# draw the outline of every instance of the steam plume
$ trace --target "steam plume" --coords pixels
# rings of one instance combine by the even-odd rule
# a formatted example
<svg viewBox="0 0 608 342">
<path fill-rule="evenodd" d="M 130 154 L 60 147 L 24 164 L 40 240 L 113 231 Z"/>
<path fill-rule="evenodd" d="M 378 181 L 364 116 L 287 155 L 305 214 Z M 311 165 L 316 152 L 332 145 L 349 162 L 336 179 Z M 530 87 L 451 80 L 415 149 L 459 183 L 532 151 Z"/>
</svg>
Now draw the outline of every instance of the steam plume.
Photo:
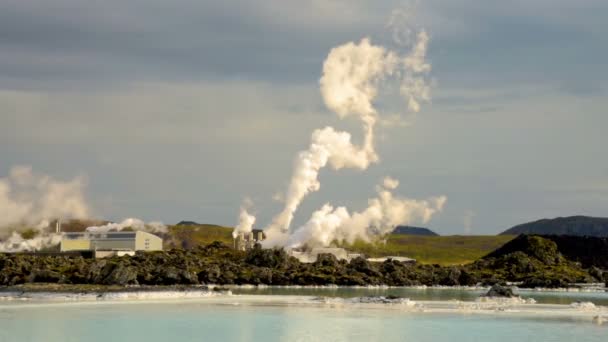
<svg viewBox="0 0 608 342">
<path fill-rule="evenodd" d="M 337 131 L 331 127 L 316 130 L 312 133 L 310 148 L 299 153 L 296 159 L 292 176 L 285 198 L 285 207 L 273 220 L 270 226 L 266 229 L 269 234 L 288 231 L 295 212 L 306 195 L 319 189 L 318 172 L 329 163 L 331 167 L 337 170 L 344 168 L 366 169 L 370 164 L 379 161 L 374 148 L 374 127 L 378 116 L 372 103 L 377 94 L 378 84 L 383 77 L 395 70 L 398 59 L 396 55 L 379 46 L 372 45 L 367 37 L 358 44 L 351 42 L 332 49 L 323 65 L 323 75 L 320 81 L 322 96 L 328 108 L 334 111 L 342 118 L 353 115 L 362 121 L 364 134 L 363 147 L 355 146 L 351 141 L 350 133 Z"/>
<path fill-rule="evenodd" d="M 30 166 L 17 166 L 12 168 L 7 178 L 0 178 L 0 230 L 16 225 L 25 225 L 45 228 L 49 220 L 59 218 L 72 219 L 87 218 L 90 212 L 83 195 L 85 183 L 83 178 L 78 177 L 70 181 L 58 181 L 46 175 L 40 175 L 33 173 Z"/>
<path fill-rule="evenodd" d="M 349 214 L 348 209 L 341 207 L 335 208 L 329 204 L 325 204 L 320 210 L 314 212 L 310 220 L 288 237 L 284 245 L 293 248 L 306 244 L 311 247 L 320 246 L 329 246 L 333 241 L 352 243 L 358 239 L 369 241 L 378 236 L 382 236 L 393 231 L 396 226 L 402 224 L 408 224 L 415 220 L 427 223 L 433 214 L 442 209 L 446 201 L 446 197 L 442 196 L 425 200 L 414 200 L 395 196 L 390 192 L 398 186 L 398 181 L 391 179 L 385 179 L 383 187 L 379 187 L 377 197 L 368 201 L 368 208 L 360 212 Z"/>
<path fill-rule="evenodd" d="M 245 206 L 241 206 L 240 210 L 239 221 L 232 234 L 233 238 L 237 237 L 239 233 L 248 233 L 252 232 L 253 226 L 256 220 L 256 217 L 250 214 Z"/>
<path fill-rule="evenodd" d="M 90 212 L 89 208 L 84 198 L 83 192 L 85 185 L 84 178 L 78 177 L 69 181 L 62 181 L 56 180 L 49 176 L 34 173 L 30 166 L 15 166 L 10 171 L 8 176 L 0 179 L 0 233 L 6 237 L 0 244 L 0 252 L 34 251 L 57 245 L 61 239 L 61 235 L 46 231 L 51 220 L 60 219 L 79 219 L 88 217 Z M 24 228 L 33 228 L 33 237 L 25 240 L 22 235 L 14 230 Z"/>
<path fill-rule="evenodd" d="M 398 80 L 400 84 L 400 94 L 404 97 L 409 112 L 419 112 L 421 102 L 430 100 L 430 88 L 424 76 L 431 71 L 431 65 L 425 61 L 429 37 L 425 31 L 420 31 L 413 40 L 411 51 L 405 55 L 400 55 L 381 46 L 373 45 L 367 37 L 358 43 L 350 42 L 332 49 L 324 63 L 322 76 L 320 80 L 320 90 L 326 106 L 341 118 L 355 117 L 361 122 L 364 137 L 361 147 L 352 143 L 350 133 L 338 131 L 331 127 L 314 130 L 309 148 L 299 153 L 295 161 L 292 177 L 284 197 L 284 208 L 265 229 L 267 245 L 297 246 L 307 241 L 320 245 L 327 245 L 335 240 L 352 242 L 356 237 L 368 240 L 372 236 L 390 232 L 396 226 L 417 217 L 426 222 L 434 212 L 442 209 L 445 196 L 428 201 L 417 201 L 394 197 L 390 191 L 398 186 L 397 180 L 386 179 L 376 198 L 369 201 L 369 207 L 362 212 L 350 215 L 345 207 L 335 208 L 328 204 L 314 213 L 308 223 L 291 233 L 290 228 L 295 213 L 305 196 L 320 189 L 318 178 L 320 170 L 329 164 L 333 169 L 352 168 L 363 170 L 379 160 L 374 147 L 374 129 L 379 117 L 374 105 L 374 101 L 384 80 L 390 77 Z M 250 229 L 256 218 L 241 209 L 240 221 L 237 230 Z"/>
<path fill-rule="evenodd" d="M 61 234 L 43 232 L 39 235 L 29 239 L 24 239 L 17 231 L 13 231 L 9 237 L 0 243 L 0 252 L 7 253 L 29 251 L 37 251 L 54 246 L 60 243 L 61 239 Z"/>
<path fill-rule="evenodd" d="M 470 235 L 472 231 L 473 221 L 475 216 L 475 212 L 472 210 L 466 210 L 463 218 L 464 230 L 464 234 L 466 235 Z"/>
<path fill-rule="evenodd" d="M 163 223 L 159 222 L 152 222 L 146 223 L 140 219 L 134 218 L 128 218 L 119 223 L 109 223 L 105 225 L 101 226 L 91 226 L 86 228 L 86 232 L 98 232 L 121 231 L 125 229 L 125 228 L 129 228 L 136 231 L 143 231 L 151 233 L 167 233 L 167 227 Z"/>
</svg>

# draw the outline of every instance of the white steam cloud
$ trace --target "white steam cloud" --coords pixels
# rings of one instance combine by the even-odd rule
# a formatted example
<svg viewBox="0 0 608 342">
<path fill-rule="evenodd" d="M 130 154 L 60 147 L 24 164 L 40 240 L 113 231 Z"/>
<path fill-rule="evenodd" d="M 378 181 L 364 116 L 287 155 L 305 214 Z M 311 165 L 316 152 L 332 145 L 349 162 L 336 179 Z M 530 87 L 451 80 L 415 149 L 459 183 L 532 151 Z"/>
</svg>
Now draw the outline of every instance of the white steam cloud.
<svg viewBox="0 0 608 342">
<path fill-rule="evenodd" d="M 90 210 L 85 200 L 83 192 L 85 185 L 84 178 L 78 177 L 69 181 L 58 181 L 49 176 L 34 174 L 30 166 L 17 166 L 12 168 L 7 178 L 0 178 L 0 229 L 5 229 L 15 225 L 37 226 L 43 228 L 47 226 L 49 220 L 61 218 L 66 219 L 77 219 L 89 217 Z"/>
<path fill-rule="evenodd" d="M 466 235 L 470 235 L 472 231 L 473 223 L 474 218 L 476 214 L 473 210 L 466 210 L 465 213 L 463 217 L 464 233 Z"/>
<path fill-rule="evenodd" d="M 20 233 L 13 231 L 9 237 L 0 243 L 0 252 L 5 253 L 20 252 L 29 251 L 27 252 L 36 251 L 55 246 L 61 242 L 61 234 L 42 232 L 38 235 L 30 239 L 24 239 Z"/>
<path fill-rule="evenodd" d="M 30 166 L 16 166 L 11 169 L 8 176 L 0 179 L 0 233 L 2 233 L 0 244 L 0 252 L 13 252 L 36 251 L 55 246 L 61 242 L 61 234 L 54 233 L 54 227 L 50 226 L 52 221 L 61 220 L 66 222 L 72 219 L 85 219 L 90 218 L 91 212 L 84 196 L 85 181 L 81 176 L 69 181 L 59 181 L 49 176 L 34 173 Z M 159 222 L 146 223 L 138 219 L 130 218 L 118 223 L 112 223 L 102 226 L 92 226 L 85 230 L 93 232 L 120 231 L 128 227 L 134 230 L 140 230 L 152 233 L 167 233 L 167 227 Z M 29 228 L 34 230 L 26 233 L 33 235 L 30 239 L 24 239 L 22 233 Z"/>
<path fill-rule="evenodd" d="M 99 226 L 91 226 L 86 228 L 86 232 L 98 232 L 121 231 L 127 228 L 137 231 L 143 231 L 151 233 L 158 234 L 167 233 L 168 229 L 163 223 L 159 222 L 151 222 L 147 223 L 139 219 L 135 218 L 128 218 L 118 223 L 109 223 L 105 225 Z"/>
<path fill-rule="evenodd" d="M 232 234 L 235 239 L 239 233 L 251 233 L 256 220 L 256 217 L 252 215 L 248 212 L 248 208 L 252 205 L 251 199 L 246 199 L 240 209 L 240 211 L 238 223 L 234 230 Z"/>
<path fill-rule="evenodd" d="M 283 245 L 292 248 L 301 247 L 304 243 L 310 247 L 330 245 L 334 241 L 340 243 L 344 242 L 351 243 L 358 239 L 369 241 L 374 237 L 384 235 L 393 231 L 397 225 L 404 224 L 417 220 L 425 223 L 429 221 L 432 215 L 443 208 L 447 198 L 443 196 L 422 201 L 396 197 L 389 191 L 397 187 L 398 182 L 384 180 L 384 187 L 379 187 L 377 197 L 369 200 L 368 207 L 363 211 L 350 214 L 345 207 L 335 208 L 329 204 L 325 204 L 320 210 L 314 212 L 310 220 L 292 234 L 286 237 L 286 241 Z"/>
<path fill-rule="evenodd" d="M 320 170 L 328 165 L 334 169 L 351 168 L 363 170 L 379 160 L 374 147 L 374 128 L 380 118 L 374 104 L 381 85 L 389 78 L 398 80 L 401 93 L 410 112 L 419 112 L 421 103 L 430 100 L 430 89 L 426 77 L 432 66 L 425 60 L 429 37 L 423 29 L 412 38 L 411 51 L 404 56 L 371 43 L 370 39 L 364 38 L 358 43 L 350 42 L 332 49 L 324 62 L 320 88 L 326 106 L 341 118 L 356 117 L 362 123 L 363 141 L 361 147 L 352 143 L 350 133 L 338 131 L 329 126 L 312 132 L 311 143 L 308 149 L 299 153 L 295 161 L 292 177 L 284 197 L 284 208 L 265 229 L 266 245 L 274 245 L 296 247 L 304 244 L 326 246 L 335 241 L 353 241 L 358 238 L 369 241 L 372 237 L 390 233 L 397 224 L 405 224 L 417 218 L 426 223 L 434 213 L 442 209 L 446 197 L 440 197 L 424 201 L 411 200 L 392 196 L 390 191 L 398 187 L 398 181 L 390 178 L 385 179 L 382 187 L 378 189 L 378 197 L 369 201 L 369 207 L 363 211 L 350 214 L 345 207 L 335 208 L 328 204 L 314 213 L 305 225 L 294 230 L 290 230 L 294 215 L 305 196 L 320 189 L 318 177 Z M 241 207 L 240 219 L 235 232 L 250 230 L 256 219 Z"/>
<path fill-rule="evenodd" d="M 84 197 L 85 181 L 81 176 L 69 181 L 59 181 L 49 176 L 34 173 L 30 166 L 15 166 L 10 171 L 8 176 L 0 179 L 0 232 L 6 237 L 0 243 L 0 252 L 34 251 L 57 245 L 61 239 L 61 235 L 45 231 L 49 226 L 51 220 L 62 219 L 81 219 L 89 217 L 90 211 Z M 30 239 L 24 239 L 20 233 L 14 230 L 24 228 L 33 228 L 34 232 L 29 233 L 35 235 Z"/>
</svg>

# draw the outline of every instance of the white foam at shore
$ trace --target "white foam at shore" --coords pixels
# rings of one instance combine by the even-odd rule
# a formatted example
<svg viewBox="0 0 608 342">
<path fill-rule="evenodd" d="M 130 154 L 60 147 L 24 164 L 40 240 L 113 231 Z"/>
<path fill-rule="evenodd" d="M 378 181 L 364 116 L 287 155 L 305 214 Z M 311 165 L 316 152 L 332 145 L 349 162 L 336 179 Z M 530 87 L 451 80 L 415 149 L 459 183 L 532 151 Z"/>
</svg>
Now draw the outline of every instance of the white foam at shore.
<svg viewBox="0 0 608 342">
<path fill-rule="evenodd" d="M 413 301 L 407 298 L 371 297 L 340 298 L 332 297 L 269 295 L 234 295 L 229 292 L 199 291 L 127 291 L 129 292 L 89 293 L 84 294 L 40 292 L 33 293 L 13 292 L 0 293 L 0 298 L 12 302 L 3 304 L 0 300 L 0 309 L 28 308 L 52 305 L 58 306 L 69 305 L 128 304 L 173 303 L 240 306 L 263 306 L 310 307 L 319 306 L 342 309 L 398 310 L 408 312 L 430 314 L 437 313 L 460 314 L 480 314 L 517 315 L 536 317 L 564 317 L 579 318 L 601 324 L 608 321 L 608 307 L 594 305 L 590 303 L 574 303 L 570 305 L 552 304 L 536 304 L 531 301 L 507 299 L 488 299 L 477 301 Z"/>
<path fill-rule="evenodd" d="M 160 291 L 130 291 L 108 292 L 86 292 L 81 293 L 71 292 L 10 292 L 0 292 L 0 300 L 9 301 L 102 301 L 133 301 L 160 300 L 193 299 L 232 295 L 231 291 L 220 292 L 204 290 L 189 290 L 185 291 L 165 290 Z"/>
<path fill-rule="evenodd" d="M 368 289 L 372 290 L 397 289 L 411 289 L 424 290 L 428 289 L 437 290 L 452 290 L 475 291 L 488 291 L 492 286 L 449 286 L 439 285 L 429 286 L 425 285 L 405 286 L 371 285 L 352 285 L 344 286 L 331 284 L 327 285 L 266 285 L 262 284 L 258 285 L 252 285 L 246 284 L 244 285 L 221 285 L 224 287 L 234 289 L 251 289 L 270 288 L 293 289 L 340 289 L 344 288 L 349 289 Z M 599 293 L 608 292 L 608 288 L 599 283 L 598 286 L 559 288 L 520 288 L 510 284 L 519 291 L 528 292 L 557 292 L 561 293 L 565 292 L 580 293 Z"/>
</svg>

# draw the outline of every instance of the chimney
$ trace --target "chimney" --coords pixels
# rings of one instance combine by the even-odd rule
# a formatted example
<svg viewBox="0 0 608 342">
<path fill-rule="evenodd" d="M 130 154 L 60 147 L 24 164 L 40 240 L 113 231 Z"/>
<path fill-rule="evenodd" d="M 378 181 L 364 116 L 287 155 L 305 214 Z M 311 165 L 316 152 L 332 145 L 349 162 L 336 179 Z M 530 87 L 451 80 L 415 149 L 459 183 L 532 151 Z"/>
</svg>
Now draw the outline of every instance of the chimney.
<svg viewBox="0 0 608 342">
<path fill-rule="evenodd" d="M 56 224 L 56 234 L 60 234 L 61 232 L 61 219 L 57 219 Z"/>
</svg>

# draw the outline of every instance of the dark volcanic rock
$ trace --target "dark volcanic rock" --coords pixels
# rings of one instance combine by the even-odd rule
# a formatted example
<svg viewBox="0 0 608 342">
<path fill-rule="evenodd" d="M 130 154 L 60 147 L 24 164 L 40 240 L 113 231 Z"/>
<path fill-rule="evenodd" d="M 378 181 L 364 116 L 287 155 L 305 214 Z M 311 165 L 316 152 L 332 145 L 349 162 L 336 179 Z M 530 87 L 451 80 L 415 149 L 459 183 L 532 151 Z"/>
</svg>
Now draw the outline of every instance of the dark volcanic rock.
<svg viewBox="0 0 608 342">
<path fill-rule="evenodd" d="M 45 283 L 64 283 L 67 277 L 55 271 L 45 270 L 33 270 L 27 278 L 27 282 L 32 283 L 38 282 Z"/>
<path fill-rule="evenodd" d="M 556 243 L 558 250 L 563 256 L 572 261 L 580 262 L 585 267 L 598 267 L 602 269 L 608 270 L 608 237 L 575 236 L 555 235 L 541 236 Z"/>
<path fill-rule="evenodd" d="M 419 285 L 457 285 L 494 284 L 512 281 L 522 282 L 527 287 L 561 287 L 576 282 L 587 282 L 608 281 L 608 273 L 600 267 L 583 269 L 579 263 L 571 262 L 557 251 L 554 242 L 541 237 L 528 236 L 519 238 L 488 256 L 471 264 L 462 266 L 444 266 L 423 264 L 407 264 L 392 260 L 373 264 L 362 258 L 356 258 L 348 262 L 341 260 L 330 254 L 320 254 L 315 263 L 301 263 L 280 249 L 263 249 L 258 246 L 247 252 L 236 251 L 224 244 L 218 242 L 188 250 L 176 249 L 158 252 L 138 252 L 135 256 L 115 257 L 97 260 L 54 255 L 0 254 L 0 285 L 13 285 L 34 282 L 103 285 L 154 285 L 241 284 L 294 285 L 385 285 L 396 286 Z"/>
<path fill-rule="evenodd" d="M 130 266 L 122 260 L 99 260 L 92 263 L 93 264 L 89 267 L 88 278 L 92 284 L 117 285 L 127 285 L 138 284 L 137 277 L 138 272 L 136 267 Z"/>
<path fill-rule="evenodd" d="M 476 275 L 483 284 L 492 284 L 509 281 L 514 282 L 523 282 L 522 287 L 563 287 L 573 283 L 593 282 L 595 278 L 589 274 L 589 270 L 582 268 L 580 264 L 567 259 L 558 251 L 555 243 L 548 239 L 538 236 L 521 235 L 485 257 L 466 267 L 468 271 Z"/>
<path fill-rule="evenodd" d="M 256 244 L 253 249 L 250 250 L 245 258 L 246 263 L 260 267 L 281 268 L 287 264 L 289 257 L 286 252 L 282 249 L 263 249 L 260 244 Z"/>
<path fill-rule="evenodd" d="M 560 262 L 562 257 L 558 251 L 557 246 L 553 241 L 538 236 L 526 235 L 521 235 L 503 245 L 503 246 L 484 257 L 484 259 L 500 257 L 516 252 L 520 252 L 537 259 L 546 265 L 553 265 Z"/>
<path fill-rule="evenodd" d="M 104 284 L 121 285 L 138 285 L 137 276 L 138 272 L 136 267 L 130 266 L 125 266 L 123 263 L 116 265 L 103 281 Z"/>
<path fill-rule="evenodd" d="M 519 297 L 514 294 L 512 287 L 505 286 L 498 284 L 496 284 L 491 287 L 491 289 L 483 296 L 488 297 L 499 297 L 508 298 Z"/>
</svg>

